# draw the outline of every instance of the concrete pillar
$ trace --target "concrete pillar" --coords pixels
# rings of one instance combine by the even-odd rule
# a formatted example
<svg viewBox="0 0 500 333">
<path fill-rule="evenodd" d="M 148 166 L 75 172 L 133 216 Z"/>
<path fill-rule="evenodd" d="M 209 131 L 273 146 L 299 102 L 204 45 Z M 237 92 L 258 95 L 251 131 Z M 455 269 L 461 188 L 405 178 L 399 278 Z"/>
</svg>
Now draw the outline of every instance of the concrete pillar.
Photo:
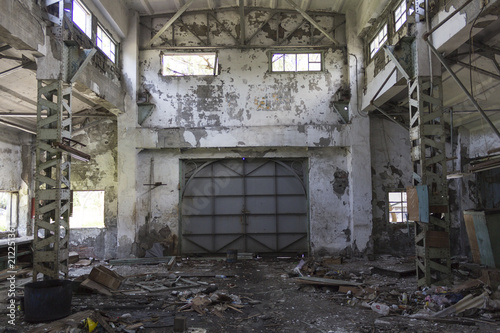
<svg viewBox="0 0 500 333">
<path fill-rule="evenodd" d="M 137 108 L 136 99 L 138 88 L 138 66 L 139 52 L 138 48 L 139 42 L 139 17 L 137 13 L 130 11 L 128 34 L 122 45 L 123 76 L 123 80 L 126 86 L 125 107 L 125 112 L 117 116 L 118 138 L 118 213 L 117 236 L 117 257 L 122 258 L 131 256 L 136 230 L 136 176 L 137 162 L 136 139 L 137 115 Z"/>
<path fill-rule="evenodd" d="M 346 15 L 346 30 L 348 50 L 349 78 L 351 93 L 350 108 L 352 127 L 350 140 L 351 144 L 350 163 L 351 170 L 350 175 L 350 186 L 352 190 L 349 194 L 351 211 L 350 225 L 352 238 L 352 249 L 357 250 L 370 252 L 373 250 L 370 245 L 371 234 L 372 230 L 372 207 L 371 202 L 372 198 L 371 177 L 370 131 L 370 121 L 367 115 L 360 110 L 360 96 L 357 94 L 362 91 L 363 75 L 363 42 L 357 35 L 357 29 L 356 14 L 351 10 Z"/>
</svg>

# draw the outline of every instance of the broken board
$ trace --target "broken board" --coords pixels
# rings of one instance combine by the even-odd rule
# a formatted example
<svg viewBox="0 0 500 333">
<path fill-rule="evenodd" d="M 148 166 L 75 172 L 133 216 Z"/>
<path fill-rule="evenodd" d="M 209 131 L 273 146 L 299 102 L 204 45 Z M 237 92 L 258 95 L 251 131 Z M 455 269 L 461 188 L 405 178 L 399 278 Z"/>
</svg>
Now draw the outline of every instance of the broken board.
<svg viewBox="0 0 500 333">
<path fill-rule="evenodd" d="M 308 277 L 298 277 L 294 279 L 298 282 L 298 283 L 316 285 L 331 286 L 358 286 L 362 285 L 361 283 L 349 281 L 324 278 Z"/>
</svg>

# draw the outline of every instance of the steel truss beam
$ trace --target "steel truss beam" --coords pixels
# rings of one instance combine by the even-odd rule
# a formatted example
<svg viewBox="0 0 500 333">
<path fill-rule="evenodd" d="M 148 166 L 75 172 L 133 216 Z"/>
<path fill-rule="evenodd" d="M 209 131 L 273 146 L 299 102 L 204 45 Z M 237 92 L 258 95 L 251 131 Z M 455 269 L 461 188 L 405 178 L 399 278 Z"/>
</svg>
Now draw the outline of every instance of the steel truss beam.
<svg viewBox="0 0 500 333">
<path fill-rule="evenodd" d="M 243 1 L 237 0 L 237 6 L 215 10 L 197 10 L 187 11 L 189 1 L 176 13 L 172 16 L 163 14 L 159 15 L 151 15 L 146 17 L 151 19 L 164 17 L 169 19 L 158 32 L 148 27 L 154 34 L 153 38 L 144 45 L 142 49 L 162 49 L 166 48 L 170 50 L 201 49 L 219 49 L 236 48 L 240 49 L 251 48 L 267 48 L 275 46 L 286 47 L 293 47 L 290 45 L 282 45 L 292 37 L 296 31 L 302 27 L 306 21 L 311 25 L 310 30 L 316 29 L 321 32 L 321 36 L 314 42 L 312 31 L 310 41 L 306 46 L 302 44 L 293 46 L 297 48 L 309 47 L 341 47 L 340 43 L 334 38 L 335 30 L 345 24 L 344 15 L 337 13 L 332 13 L 312 11 L 306 12 L 296 5 L 295 9 L 274 9 L 259 7 L 243 6 Z M 271 45 L 249 44 L 262 29 L 269 24 L 272 19 L 276 19 L 280 25 L 281 19 L 280 13 L 285 13 L 290 14 L 297 13 L 303 16 L 303 21 L 293 31 L 288 32 L 287 36 L 282 39 L 277 41 L 275 45 Z M 232 38 L 233 44 L 229 40 L 222 45 L 211 45 L 210 38 L 211 31 L 208 29 L 206 36 L 200 36 L 187 24 L 181 19 L 194 15 L 207 15 L 207 28 L 211 20 L 222 30 Z M 192 34 L 200 43 L 199 45 L 186 47 L 187 46 L 176 46 L 175 33 L 175 28 L 180 26 Z M 260 11 L 269 13 L 267 18 L 250 34 L 246 21 L 247 16 L 254 11 Z M 217 14 L 223 12 L 233 12 L 239 14 L 239 22 L 235 22 L 236 26 L 229 28 L 219 20 Z M 332 27 L 326 29 L 322 28 L 313 18 L 317 15 L 333 18 Z M 168 29 L 172 30 L 171 37 L 167 40 L 165 35 Z M 331 43 L 327 44 L 318 44 L 325 38 L 329 39 Z M 159 38 L 163 42 L 154 44 Z M 342 18 L 339 23 L 336 18 Z"/>
<path fill-rule="evenodd" d="M 417 280 L 418 286 L 437 284 L 450 284 L 451 265 L 449 241 L 438 242 L 434 241 L 436 235 L 442 239 L 449 239 L 450 223 L 448 201 L 448 193 L 445 145 L 446 133 L 444 125 L 444 114 L 442 105 L 443 91 L 440 77 L 430 77 L 418 76 L 409 82 L 410 134 L 411 154 L 413 165 L 413 173 L 419 176 L 414 177 L 414 185 L 426 185 L 428 189 L 429 212 L 430 216 L 420 216 L 420 221 L 416 221 L 415 237 Z"/>
<path fill-rule="evenodd" d="M 33 280 L 36 281 L 39 273 L 43 274 L 46 278 L 59 279 L 61 274 L 66 278 L 68 273 L 68 253 L 70 202 L 70 156 L 57 147 L 66 140 L 71 140 L 71 122 L 72 118 L 71 103 L 72 90 L 71 85 L 65 83 L 61 80 L 47 81 L 38 80 L 38 85 L 36 169 L 35 180 L 35 195 L 36 199 L 35 214 L 33 273 Z"/>
</svg>

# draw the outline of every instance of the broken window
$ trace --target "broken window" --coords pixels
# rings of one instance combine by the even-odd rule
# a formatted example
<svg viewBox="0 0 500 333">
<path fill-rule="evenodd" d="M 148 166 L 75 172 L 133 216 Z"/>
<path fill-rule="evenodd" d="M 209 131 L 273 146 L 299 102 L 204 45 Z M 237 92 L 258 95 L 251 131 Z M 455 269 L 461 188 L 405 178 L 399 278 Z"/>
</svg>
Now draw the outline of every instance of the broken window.
<svg viewBox="0 0 500 333">
<path fill-rule="evenodd" d="M 70 218 L 70 228 L 104 228 L 104 191 L 72 191 L 72 215 Z"/>
<path fill-rule="evenodd" d="M 372 58 L 387 40 L 387 24 L 383 24 L 385 25 L 379 30 L 375 37 L 370 44 L 370 58 Z"/>
<path fill-rule="evenodd" d="M 75 24 L 91 39 L 92 25 L 92 17 L 91 13 L 81 2 L 77 0 L 73 0 L 73 4 L 72 19 Z"/>
<path fill-rule="evenodd" d="M 405 190 L 397 190 L 388 192 L 388 206 L 389 222 L 394 223 L 407 222 L 407 195 Z"/>
<path fill-rule="evenodd" d="M 317 72 L 323 70 L 323 55 L 321 52 L 309 53 L 293 52 L 295 53 L 275 53 L 271 53 L 271 72 Z"/>
<path fill-rule="evenodd" d="M 396 9 L 394 13 L 395 25 L 395 31 L 398 31 L 403 25 L 406 21 L 407 17 L 406 10 L 406 0 L 403 0 Z"/>
<path fill-rule="evenodd" d="M 162 76 L 176 76 L 199 75 L 217 75 L 218 60 L 217 53 L 194 53 L 186 54 L 173 53 L 169 54 L 162 54 L 161 58 L 162 62 Z"/>
<path fill-rule="evenodd" d="M 18 192 L 0 191 L 0 232 L 4 232 L 9 231 L 11 227 L 17 227 L 17 220 L 18 196 Z"/>
<path fill-rule="evenodd" d="M 99 24 L 97 27 L 96 44 L 99 49 L 114 63 L 115 63 L 116 59 L 116 44 L 112 39 L 104 30 Z"/>
</svg>

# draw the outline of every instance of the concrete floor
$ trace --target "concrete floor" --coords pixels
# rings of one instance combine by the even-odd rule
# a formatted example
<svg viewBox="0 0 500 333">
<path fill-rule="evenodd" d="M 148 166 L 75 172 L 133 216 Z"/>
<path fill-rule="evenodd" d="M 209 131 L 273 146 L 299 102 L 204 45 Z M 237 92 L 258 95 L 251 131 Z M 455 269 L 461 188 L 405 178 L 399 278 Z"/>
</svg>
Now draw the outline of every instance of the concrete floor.
<svg viewBox="0 0 500 333">
<path fill-rule="evenodd" d="M 177 258 L 176 262 L 169 270 L 165 264 L 124 266 L 106 266 L 126 278 L 119 290 L 111 296 L 79 291 L 73 294 L 72 313 L 90 310 L 99 310 L 105 320 L 118 332 L 173 332 L 174 317 L 186 317 L 187 328 L 192 332 L 427 332 L 500 332 L 500 321 L 493 320 L 500 314 L 499 310 L 470 309 L 459 315 L 432 318 L 432 314 L 450 306 L 438 304 L 446 298 L 459 293 L 451 293 L 451 287 L 417 289 L 414 275 L 404 277 L 413 267 L 413 259 L 384 256 L 372 261 L 357 259 L 346 260 L 340 264 L 329 258 L 307 259 L 300 270 L 300 275 L 361 283 L 358 292 L 346 293 L 343 286 L 320 286 L 298 283 L 295 269 L 302 258 L 267 258 L 239 260 L 235 263 L 227 263 L 225 258 Z M 0 332 L 44 332 L 43 324 L 25 323 L 22 311 L 16 311 L 16 326 L 9 325 L 6 310 L 2 310 L 0 318 Z M 480 271 L 479 267 L 464 262 L 456 265 L 454 270 L 455 286 L 478 277 Z M 70 278 L 74 279 L 89 273 L 92 267 L 104 263 L 95 263 L 90 266 L 71 266 Z M 389 315 L 383 315 L 365 306 L 373 301 L 390 306 Z M 170 289 L 152 292 L 143 289 L 139 284 L 155 284 L 158 288 L 160 281 Z M 461 291 L 462 297 L 470 293 L 477 295 L 483 291 L 482 286 Z M 180 276 L 189 281 L 193 286 L 180 280 L 173 288 L 167 282 Z M 1 300 L 6 301 L 9 283 L 3 282 Z M 74 327 L 63 332 L 89 332 L 87 330 Z M 18 278 L 16 284 L 21 284 L 30 280 Z M 405 292 L 408 302 L 402 301 Z M 488 299 L 496 298 L 493 293 Z"/>
</svg>

